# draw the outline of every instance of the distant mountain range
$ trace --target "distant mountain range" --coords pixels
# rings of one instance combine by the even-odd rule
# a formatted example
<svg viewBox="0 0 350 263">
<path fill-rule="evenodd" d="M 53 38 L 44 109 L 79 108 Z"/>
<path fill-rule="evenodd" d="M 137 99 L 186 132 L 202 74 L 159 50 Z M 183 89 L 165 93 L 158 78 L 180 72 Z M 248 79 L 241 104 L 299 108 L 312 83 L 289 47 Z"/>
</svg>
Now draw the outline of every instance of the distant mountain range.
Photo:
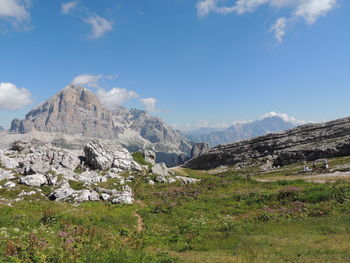
<svg viewBox="0 0 350 263">
<path fill-rule="evenodd" d="M 227 128 L 209 128 L 205 127 L 194 130 L 188 131 L 183 132 L 188 139 L 194 142 L 203 142 L 207 143 L 212 147 L 222 144 L 227 144 L 268 134 L 271 133 L 279 132 L 294 128 L 306 122 L 298 121 L 281 114 L 268 114 L 267 116 L 259 120 L 254 121 L 238 122 Z"/>
</svg>

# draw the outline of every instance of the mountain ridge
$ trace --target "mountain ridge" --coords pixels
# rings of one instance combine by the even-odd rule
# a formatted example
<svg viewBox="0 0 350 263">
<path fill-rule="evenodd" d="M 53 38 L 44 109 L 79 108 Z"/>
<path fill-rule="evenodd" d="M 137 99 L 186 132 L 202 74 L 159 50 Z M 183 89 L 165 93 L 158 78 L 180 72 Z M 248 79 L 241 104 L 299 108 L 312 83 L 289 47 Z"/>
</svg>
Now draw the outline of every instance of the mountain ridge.
<svg viewBox="0 0 350 263">
<path fill-rule="evenodd" d="M 328 158 L 344 156 L 350 154 L 350 117 L 327 122 L 315 124 L 307 124 L 282 132 L 270 134 L 230 144 L 217 146 L 213 148 L 208 152 L 194 159 L 187 162 L 184 166 L 188 168 L 197 169 L 213 169 L 222 166 L 247 166 L 255 164 L 263 164 L 267 161 L 274 166 L 282 166 L 303 161 L 312 161 L 323 158 Z"/>
<path fill-rule="evenodd" d="M 278 115 L 268 115 L 259 120 L 254 121 L 240 122 L 235 123 L 231 126 L 227 128 L 213 128 L 205 127 L 190 131 L 184 132 L 185 136 L 190 140 L 197 143 L 202 142 L 208 143 L 212 147 L 222 144 L 226 144 L 235 142 L 256 137 L 264 135 L 271 133 L 279 132 L 291 129 L 298 126 L 303 122 L 292 121 L 288 120 L 282 116 Z"/>
<path fill-rule="evenodd" d="M 189 155 L 192 147 L 191 143 L 179 132 L 174 130 L 159 118 L 150 115 L 145 111 L 134 109 L 129 110 L 119 105 L 114 109 L 108 109 L 104 107 L 96 95 L 86 88 L 69 85 L 46 101 L 35 107 L 25 115 L 23 120 L 16 119 L 12 121 L 10 131 L 13 134 L 27 134 L 35 132 L 53 133 L 69 135 L 75 135 L 79 134 L 83 137 L 96 138 L 119 141 L 126 148 L 135 150 L 144 149 L 150 149 L 160 152 L 182 155 Z"/>
</svg>

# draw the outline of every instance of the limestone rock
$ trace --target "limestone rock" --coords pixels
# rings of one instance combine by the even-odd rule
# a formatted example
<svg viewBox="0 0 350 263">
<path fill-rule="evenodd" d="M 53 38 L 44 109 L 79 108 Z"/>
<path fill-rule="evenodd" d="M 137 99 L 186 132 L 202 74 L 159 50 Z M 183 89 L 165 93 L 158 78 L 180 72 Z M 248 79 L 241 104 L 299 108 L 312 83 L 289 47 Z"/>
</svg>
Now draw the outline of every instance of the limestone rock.
<svg viewBox="0 0 350 263">
<path fill-rule="evenodd" d="M 169 170 L 166 165 L 165 163 L 158 163 L 153 166 L 151 170 L 153 174 L 164 177 L 169 176 Z"/>
<path fill-rule="evenodd" d="M 154 151 L 148 150 L 144 150 L 143 153 L 143 155 L 145 159 L 145 161 L 153 165 L 155 165 L 156 161 L 156 153 Z"/>
<path fill-rule="evenodd" d="M 191 184 L 196 183 L 202 181 L 199 179 L 191 178 L 187 177 L 177 176 L 175 178 L 180 181 L 184 184 Z"/>
<path fill-rule="evenodd" d="M 48 180 L 47 179 L 44 175 L 40 174 L 34 174 L 32 175 L 22 176 L 20 179 L 20 183 L 23 184 L 30 186 L 33 186 L 40 187 L 48 184 Z"/>
<path fill-rule="evenodd" d="M 75 189 L 74 191 L 70 186 L 68 182 L 64 182 L 59 188 L 54 190 L 49 196 L 50 199 L 53 200 L 57 201 L 61 201 L 65 200 L 70 197 L 75 193 Z"/>
<path fill-rule="evenodd" d="M 15 178 L 14 174 L 10 171 L 5 170 L 0 168 L 0 181 L 7 180 L 11 180 Z"/>
<path fill-rule="evenodd" d="M 4 185 L 5 188 L 13 188 L 17 185 L 16 184 L 10 181 L 8 183 L 7 181 Z"/>
<path fill-rule="evenodd" d="M 101 143 L 97 140 L 94 140 L 84 147 L 84 152 L 87 164 L 89 164 L 92 168 L 102 170 L 109 170 L 110 168 L 114 168 L 114 171 L 120 172 L 125 171 L 132 171 L 134 170 L 141 171 L 142 169 L 133 159 L 129 152 L 126 149 L 116 145 L 113 146 L 109 145 L 105 145 Z"/>
<path fill-rule="evenodd" d="M 97 192 L 90 190 L 83 189 L 85 190 L 80 190 L 75 192 L 73 195 L 74 201 L 77 202 L 95 201 L 99 201 L 100 199 L 99 194 Z"/>
</svg>

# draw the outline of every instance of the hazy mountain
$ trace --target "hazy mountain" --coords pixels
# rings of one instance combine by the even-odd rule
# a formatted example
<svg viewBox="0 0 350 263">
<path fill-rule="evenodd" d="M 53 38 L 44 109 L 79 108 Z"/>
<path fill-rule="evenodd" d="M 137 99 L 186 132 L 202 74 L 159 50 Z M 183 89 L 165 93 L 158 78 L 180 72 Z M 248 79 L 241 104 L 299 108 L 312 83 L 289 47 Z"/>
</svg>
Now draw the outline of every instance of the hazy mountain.
<svg viewBox="0 0 350 263">
<path fill-rule="evenodd" d="M 203 142 L 207 143 L 212 147 L 216 146 L 220 144 L 226 144 L 236 142 L 242 140 L 264 135 L 271 133 L 283 131 L 296 127 L 302 123 L 293 119 L 289 119 L 282 115 L 274 114 L 275 115 L 270 115 L 262 119 L 254 121 L 244 122 L 237 123 L 232 126 L 228 128 L 201 128 L 196 130 L 188 131 L 184 132 L 184 133 L 188 139 L 194 142 Z"/>
<path fill-rule="evenodd" d="M 68 86 L 50 99 L 36 107 L 26 115 L 24 120 L 16 119 L 12 121 L 10 132 L 13 133 L 26 134 L 39 132 L 60 134 L 67 135 L 81 135 L 80 138 L 99 138 L 111 140 L 115 140 L 127 148 L 132 150 L 145 149 L 152 149 L 158 152 L 169 154 L 189 154 L 192 147 L 188 139 L 179 132 L 174 130 L 160 119 L 150 115 L 144 111 L 134 109 L 130 110 L 120 106 L 112 110 L 107 109 L 102 105 L 97 96 L 86 88 L 72 86 Z"/>
</svg>

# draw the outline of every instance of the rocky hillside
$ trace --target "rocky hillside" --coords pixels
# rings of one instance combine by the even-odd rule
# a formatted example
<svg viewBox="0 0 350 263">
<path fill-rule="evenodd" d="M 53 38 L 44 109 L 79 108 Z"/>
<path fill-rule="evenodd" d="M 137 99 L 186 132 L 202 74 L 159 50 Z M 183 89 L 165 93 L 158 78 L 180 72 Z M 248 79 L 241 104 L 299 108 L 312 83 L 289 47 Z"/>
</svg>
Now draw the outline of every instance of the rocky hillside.
<svg viewBox="0 0 350 263">
<path fill-rule="evenodd" d="M 222 144 L 226 144 L 236 142 L 241 140 L 253 138 L 259 136 L 265 135 L 270 133 L 279 132 L 294 128 L 300 124 L 299 122 L 284 119 L 280 116 L 270 116 L 259 120 L 247 122 L 237 123 L 228 128 L 201 128 L 196 130 L 184 132 L 187 138 L 194 142 L 203 142 L 207 143 L 212 147 Z"/>
<path fill-rule="evenodd" d="M 273 166 L 281 166 L 301 161 L 311 161 L 322 158 L 326 158 L 350 155 L 350 118 L 345 118 L 325 123 L 304 125 L 284 132 L 275 134 L 271 134 L 244 141 L 226 145 L 221 145 L 198 157 L 187 162 L 184 167 L 196 169 L 212 169 L 221 166 L 235 166 L 240 167 L 255 164 L 263 163 L 267 161 Z"/>
<path fill-rule="evenodd" d="M 24 120 L 16 119 L 12 121 L 10 132 L 14 134 L 34 134 L 39 132 L 43 133 L 58 134 L 55 138 L 55 142 L 60 142 L 61 137 L 73 136 L 80 135 L 79 138 L 97 138 L 113 140 L 119 143 L 130 150 L 135 151 L 141 149 L 151 149 L 163 153 L 162 157 L 168 154 L 174 154 L 178 155 L 182 154 L 189 155 L 192 147 L 189 141 L 179 132 L 174 130 L 168 125 L 158 118 L 151 116 L 144 111 L 138 110 L 129 110 L 123 107 L 119 107 L 113 110 L 106 109 L 101 103 L 95 94 L 85 88 L 72 86 L 67 87 L 45 102 L 36 107 L 27 114 Z M 68 142 L 63 142 L 62 145 L 70 143 Z M 41 133 L 40 137 L 44 137 Z"/>
<path fill-rule="evenodd" d="M 142 179 L 149 184 L 179 182 L 185 184 L 195 183 L 200 180 L 186 177 L 177 176 L 168 169 L 164 163 L 142 165 L 136 161 L 127 149 L 123 148 L 116 144 L 104 144 L 97 140 L 93 140 L 86 145 L 82 151 L 65 150 L 54 147 L 49 143 L 38 147 L 32 144 L 19 141 L 14 142 L 9 150 L 0 150 L 0 189 L 10 190 L 14 188 L 18 189 L 18 185 L 27 186 L 29 191 L 22 191 L 15 199 L 1 200 L 8 202 L 17 202 L 23 200 L 23 196 L 34 195 L 39 195 L 50 200 L 75 202 L 98 201 L 110 202 L 114 204 L 132 204 L 134 200 L 131 186 L 136 176 L 143 175 Z M 154 152 L 146 151 L 142 158 L 153 156 Z M 44 188 L 48 195 L 42 194 Z M 20 187 L 21 190 L 27 187 Z"/>
</svg>

